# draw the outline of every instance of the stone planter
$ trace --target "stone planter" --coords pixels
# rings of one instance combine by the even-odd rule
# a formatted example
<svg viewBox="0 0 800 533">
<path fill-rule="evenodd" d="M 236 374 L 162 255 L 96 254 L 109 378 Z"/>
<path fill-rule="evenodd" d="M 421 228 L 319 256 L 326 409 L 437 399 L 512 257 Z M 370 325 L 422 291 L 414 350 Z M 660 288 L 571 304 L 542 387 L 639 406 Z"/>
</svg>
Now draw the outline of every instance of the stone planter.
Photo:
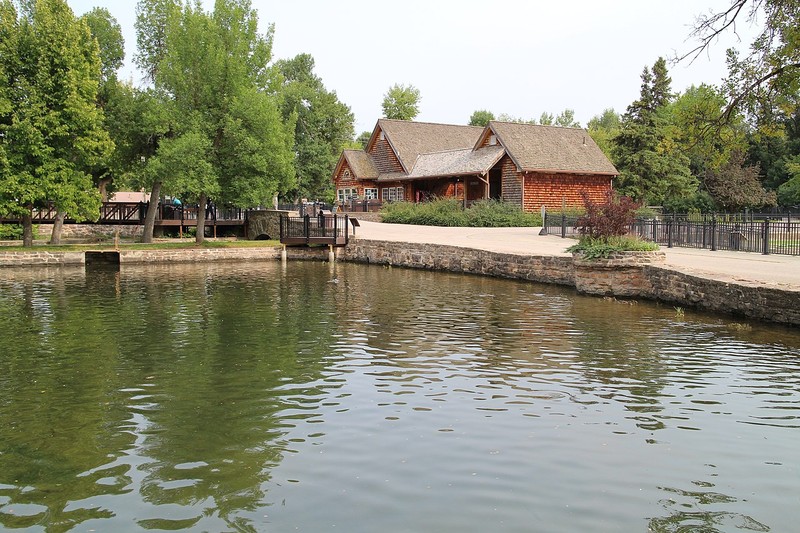
<svg viewBox="0 0 800 533">
<path fill-rule="evenodd" d="M 632 251 L 614 253 L 609 258 L 588 259 L 581 253 L 573 253 L 574 278 L 576 288 L 579 292 L 594 295 L 628 297 L 647 297 L 651 292 L 650 282 L 645 273 L 645 266 L 661 264 L 665 261 L 665 254 L 661 251 Z"/>
</svg>

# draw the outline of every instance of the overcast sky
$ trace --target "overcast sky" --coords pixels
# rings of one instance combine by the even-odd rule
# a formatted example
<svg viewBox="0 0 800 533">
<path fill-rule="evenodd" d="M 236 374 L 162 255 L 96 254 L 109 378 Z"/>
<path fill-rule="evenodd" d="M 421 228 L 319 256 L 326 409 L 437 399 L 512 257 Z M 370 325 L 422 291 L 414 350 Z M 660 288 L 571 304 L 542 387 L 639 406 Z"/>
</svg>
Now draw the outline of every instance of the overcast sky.
<svg viewBox="0 0 800 533">
<path fill-rule="evenodd" d="M 356 134 L 371 129 L 382 113 L 381 101 L 388 88 L 396 83 L 417 86 L 422 96 L 418 121 L 465 124 L 474 110 L 485 109 L 527 119 L 539 117 L 543 111 L 557 114 L 567 107 L 575 110 L 577 120 L 585 127 L 589 119 L 611 106 L 620 113 L 639 95 L 641 71 L 645 65 L 651 66 L 660 55 L 668 58 L 692 48 L 695 41 L 687 40 L 696 16 L 728 7 L 732 0 L 482 0 L 401 0 L 392 2 L 375 0 L 253 0 L 262 30 L 275 23 L 274 59 L 285 59 L 306 52 L 315 58 L 317 76 L 354 112 Z M 711 51 L 693 62 L 669 66 L 675 92 L 696 83 L 719 84 L 725 73 L 725 48 L 735 46 L 745 53 L 756 30 L 745 23 L 738 26 L 741 41 L 731 34 L 717 42 Z M 77 16 L 97 6 L 106 7 L 123 27 L 127 56 L 123 76 L 139 84 L 142 78 L 132 65 L 135 42 L 135 0 L 67 0 Z M 214 1 L 204 0 L 210 10 Z"/>
</svg>

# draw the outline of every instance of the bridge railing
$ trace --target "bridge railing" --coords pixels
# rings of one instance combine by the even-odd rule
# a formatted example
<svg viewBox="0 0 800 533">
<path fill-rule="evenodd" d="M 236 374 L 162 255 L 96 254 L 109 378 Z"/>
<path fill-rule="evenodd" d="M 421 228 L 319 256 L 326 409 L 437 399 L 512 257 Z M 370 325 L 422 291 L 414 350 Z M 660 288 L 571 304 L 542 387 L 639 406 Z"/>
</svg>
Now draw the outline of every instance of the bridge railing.
<svg viewBox="0 0 800 533">
<path fill-rule="evenodd" d="M 296 216 L 282 215 L 280 219 L 280 241 L 284 244 L 326 244 L 338 246 L 346 245 L 349 241 L 349 217 L 345 214 L 325 214 L 317 216 Z"/>
</svg>

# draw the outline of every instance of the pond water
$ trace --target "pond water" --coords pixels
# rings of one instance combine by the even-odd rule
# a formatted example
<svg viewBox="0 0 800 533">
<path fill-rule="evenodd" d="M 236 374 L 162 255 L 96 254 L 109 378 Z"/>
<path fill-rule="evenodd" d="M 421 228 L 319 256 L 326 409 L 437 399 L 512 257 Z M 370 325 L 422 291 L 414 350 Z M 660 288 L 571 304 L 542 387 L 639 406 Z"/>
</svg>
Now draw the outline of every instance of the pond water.
<svg viewBox="0 0 800 533">
<path fill-rule="evenodd" d="M 796 531 L 800 520 L 800 331 L 660 306 L 578 296 L 570 289 L 488 278 L 346 264 L 264 263 L 121 268 L 121 272 L 74 269 L 0 270 L 0 528 L 51 532 L 164 530 L 231 531 L 456 531 Z"/>
</svg>

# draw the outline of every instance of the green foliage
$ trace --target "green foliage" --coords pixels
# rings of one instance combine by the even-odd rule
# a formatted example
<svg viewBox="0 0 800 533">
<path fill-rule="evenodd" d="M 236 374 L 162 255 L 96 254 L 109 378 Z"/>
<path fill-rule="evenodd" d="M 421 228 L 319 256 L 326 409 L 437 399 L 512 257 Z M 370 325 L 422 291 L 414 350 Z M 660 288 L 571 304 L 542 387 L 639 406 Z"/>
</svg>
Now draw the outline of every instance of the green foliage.
<svg viewBox="0 0 800 533">
<path fill-rule="evenodd" d="M 101 76 L 104 81 L 115 79 L 117 70 L 123 65 L 125 56 L 124 47 L 124 40 L 121 28 L 119 24 L 106 8 L 96 7 L 81 17 L 91 31 L 92 37 L 97 41 L 101 66 Z"/>
<path fill-rule="evenodd" d="M 607 258 L 616 253 L 631 251 L 657 251 L 660 247 L 655 243 L 630 236 L 618 236 L 600 239 L 587 236 L 582 236 L 578 243 L 567 248 L 567 252 L 582 254 L 585 259 L 592 260 Z"/>
<path fill-rule="evenodd" d="M 313 73 L 314 61 L 310 55 L 302 54 L 292 59 L 277 62 L 277 67 L 284 79 L 282 94 L 281 113 L 285 121 L 295 123 L 294 140 L 296 189 L 291 195 L 296 197 L 319 198 L 326 196 L 333 196 L 333 187 L 330 177 L 342 149 L 348 145 L 354 134 L 353 124 L 354 117 L 349 107 L 340 102 L 335 92 L 330 92 L 325 89 L 321 79 Z"/>
<path fill-rule="evenodd" d="M 554 124 L 557 126 L 573 128 L 579 128 L 581 127 L 580 123 L 574 120 L 574 109 L 564 109 L 554 120 Z"/>
<path fill-rule="evenodd" d="M 651 69 L 644 67 L 640 98 L 629 106 L 623 118 L 620 132 L 614 139 L 614 162 L 620 172 L 618 189 L 623 194 L 645 203 L 662 203 L 670 199 L 690 197 L 697 189 L 698 181 L 691 173 L 688 158 L 674 136 L 674 132 L 670 126 L 667 104 L 671 101 L 670 85 L 671 81 L 667 74 L 664 58 L 659 58 Z"/>
<path fill-rule="evenodd" d="M 21 225 L 15 224 L 0 224 L 0 240 L 17 240 L 21 239 L 23 234 L 23 229 Z"/>
<path fill-rule="evenodd" d="M 384 205 L 381 211 L 381 217 L 384 222 L 390 223 L 456 227 L 532 227 L 541 225 L 541 218 L 538 214 L 526 213 L 514 205 L 494 200 L 484 200 L 476 202 L 468 209 L 464 209 L 461 201 L 453 198 L 440 198 L 425 203 L 395 202 Z"/>
<path fill-rule="evenodd" d="M 792 206 L 792 207 L 800 205 L 800 175 L 787 181 L 780 186 L 777 191 L 777 197 L 780 204 L 784 206 Z"/>
<path fill-rule="evenodd" d="M 497 200 L 488 199 L 475 202 L 466 210 L 467 220 L 467 225 L 471 227 L 528 227 L 541 226 L 541 215 L 538 213 L 526 213 L 517 205 Z"/>
<path fill-rule="evenodd" d="M 475 110 L 470 118 L 468 125 L 472 126 L 476 126 L 485 127 L 490 121 L 495 120 L 495 116 L 491 111 L 485 110 Z"/>
<path fill-rule="evenodd" d="M 732 152 L 729 161 L 720 166 L 718 170 L 710 170 L 706 172 L 704 181 L 706 188 L 717 204 L 727 211 L 738 211 L 748 208 L 758 208 L 776 205 L 776 196 L 774 192 L 766 192 L 759 181 L 759 167 L 745 164 L 743 152 Z"/>
<path fill-rule="evenodd" d="M 103 127 L 103 113 L 96 105 L 100 75 L 100 66 L 97 43 L 84 22 L 77 20 L 64 0 L 39 0 L 32 11 L 19 19 L 11 0 L 3 0 L 0 4 L 0 127 L 0 165 L 3 169 L 0 191 L 0 212 L 25 215 L 34 204 L 52 201 L 60 211 L 80 220 L 96 219 L 99 212 L 99 195 L 93 185 L 91 172 L 103 163 L 113 149 L 113 145 Z"/>
<path fill-rule="evenodd" d="M 365 131 L 360 134 L 359 135 L 356 140 L 356 143 L 358 143 L 362 149 L 366 149 L 367 145 L 372 134 L 372 132 L 370 131 Z"/>
<path fill-rule="evenodd" d="M 154 82 L 154 89 L 145 96 L 128 97 L 116 111 L 129 117 L 137 108 L 147 113 L 133 120 L 134 129 L 123 136 L 126 140 L 131 174 L 145 179 L 147 188 L 163 185 L 165 191 L 194 201 L 207 196 L 222 204 L 250 207 L 268 202 L 274 194 L 294 188 L 294 132 L 298 113 L 288 110 L 288 119 L 281 116 L 277 91 L 280 87 L 277 69 L 267 67 L 271 58 L 273 27 L 264 34 L 259 34 L 257 16 L 248 0 L 217 0 L 212 13 L 205 13 L 200 3 L 183 3 L 171 0 L 140 0 L 137 7 L 138 64 Z M 299 67 L 291 73 L 301 80 L 304 74 Z M 145 159 L 137 170 L 136 153 Z"/>
<path fill-rule="evenodd" d="M 613 156 L 613 149 L 614 145 L 613 140 L 619 133 L 621 124 L 619 114 L 615 112 L 613 108 L 606 108 L 601 115 L 595 116 L 588 122 L 588 130 L 589 134 L 598 146 L 610 160 Z"/>
<path fill-rule="evenodd" d="M 383 116 L 388 119 L 413 120 L 419 113 L 419 104 L 421 99 L 420 92 L 417 88 L 412 85 L 407 86 L 399 84 L 394 84 L 387 92 L 384 96 L 382 104 Z"/>
</svg>

